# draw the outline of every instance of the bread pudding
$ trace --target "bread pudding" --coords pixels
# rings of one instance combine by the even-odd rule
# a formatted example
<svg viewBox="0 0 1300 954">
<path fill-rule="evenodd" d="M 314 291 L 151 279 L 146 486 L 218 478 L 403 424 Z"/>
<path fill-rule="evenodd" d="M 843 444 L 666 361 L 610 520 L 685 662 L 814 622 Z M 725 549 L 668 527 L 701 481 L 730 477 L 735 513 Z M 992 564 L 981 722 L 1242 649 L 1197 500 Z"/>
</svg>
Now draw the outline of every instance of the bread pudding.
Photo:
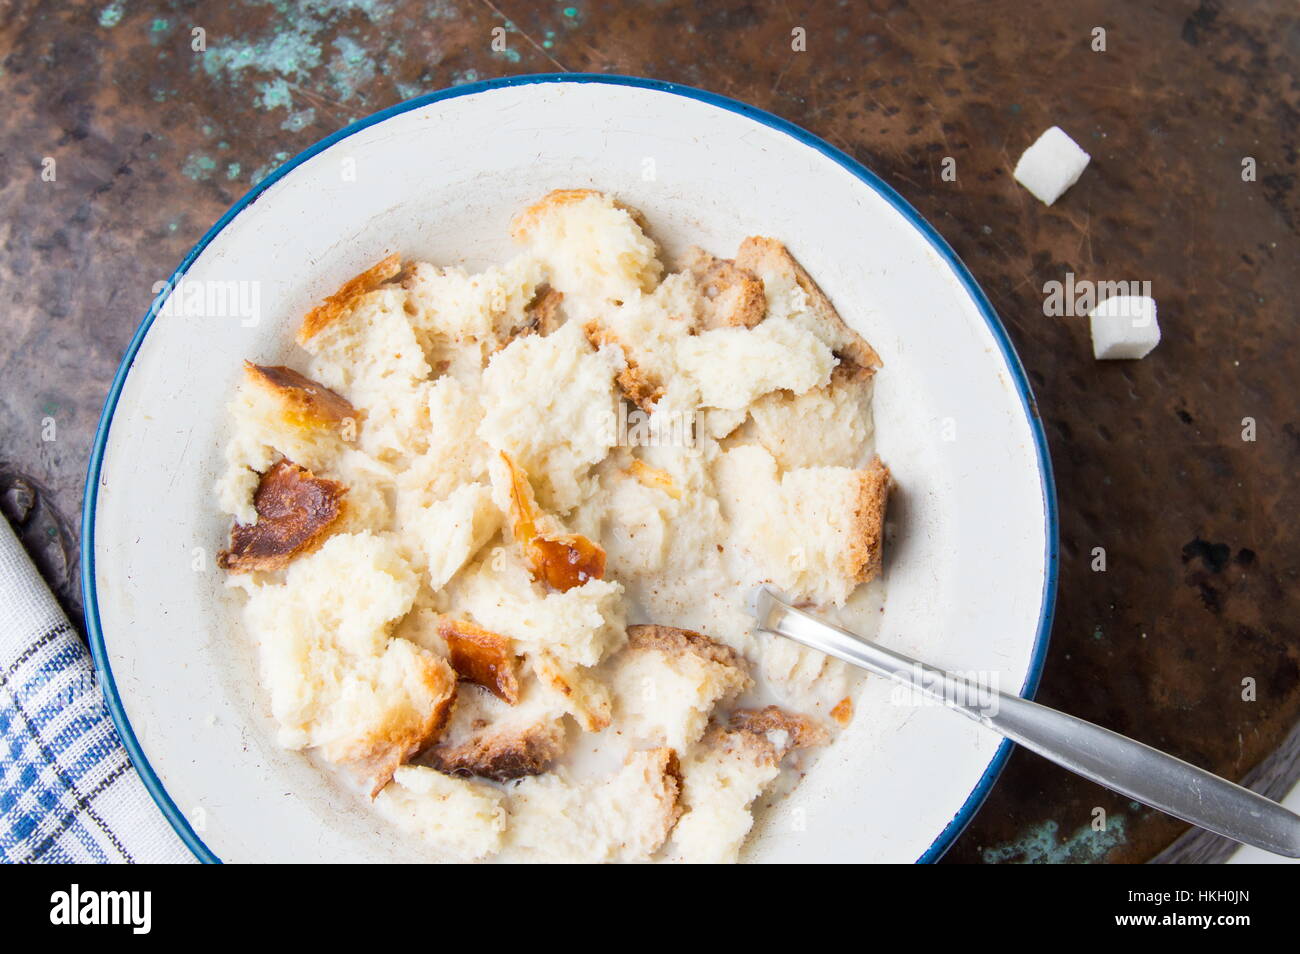
<svg viewBox="0 0 1300 954">
<path fill-rule="evenodd" d="M 891 473 L 873 453 L 872 382 L 881 362 L 779 240 L 747 237 L 730 260 L 693 248 L 670 270 L 641 213 L 598 191 L 563 189 L 522 210 L 511 226 L 520 254 L 480 273 L 389 256 L 349 282 L 301 320 L 297 368 L 247 363 L 230 408 L 231 434 L 215 496 L 234 526 L 218 561 L 244 602 L 243 617 L 281 746 L 312 752 L 369 797 L 376 811 L 446 860 L 736 861 L 765 799 L 776 798 L 852 720 L 855 679 L 840 662 L 755 629 L 744 603 L 750 588 L 764 582 L 851 625 L 880 610 L 883 536 Z"/>
</svg>

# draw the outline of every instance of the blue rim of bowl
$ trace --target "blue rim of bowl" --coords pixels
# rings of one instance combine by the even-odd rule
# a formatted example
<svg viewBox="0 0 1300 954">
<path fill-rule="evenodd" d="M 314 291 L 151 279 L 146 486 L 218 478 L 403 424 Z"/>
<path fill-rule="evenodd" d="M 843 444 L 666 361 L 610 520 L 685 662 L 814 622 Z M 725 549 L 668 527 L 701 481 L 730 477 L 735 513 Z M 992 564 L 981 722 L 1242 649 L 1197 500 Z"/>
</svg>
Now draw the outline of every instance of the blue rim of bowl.
<svg viewBox="0 0 1300 954">
<path fill-rule="evenodd" d="M 705 90 L 652 79 L 609 74 L 553 73 L 522 75 L 483 81 L 434 92 L 389 107 L 343 128 L 290 159 L 252 188 L 205 233 L 170 277 L 167 288 L 173 288 L 211 241 L 241 212 L 290 171 L 341 140 L 392 117 L 435 102 L 508 87 L 552 83 L 603 84 L 647 89 L 682 96 L 733 112 L 788 135 L 840 165 L 881 196 L 917 229 L 951 268 L 981 312 L 1010 371 L 1034 439 L 1040 472 L 1046 524 L 1046 570 L 1038 630 L 1021 696 L 1033 698 L 1043 671 L 1053 618 L 1058 572 L 1058 520 L 1054 479 L 1045 434 L 1026 373 L 997 314 L 968 269 L 942 236 L 895 190 L 854 158 L 804 129 L 765 110 Z M 131 340 L 110 387 L 95 436 L 87 474 L 82 515 L 82 588 L 89 641 L 107 704 L 126 749 L 145 786 L 185 845 L 204 863 L 221 863 L 216 854 L 204 843 L 166 791 L 144 753 L 126 715 L 110 668 L 97 603 L 94 528 L 100 475 L 113 415 L 130 368 L 165 298 L 166 290 L 157 297 Z M 918 860 L 918 864 L 936 862 L 973 818 L 1008 760 L 1014 743 L 1004 739 L 960 809 Z"/>
</svg>

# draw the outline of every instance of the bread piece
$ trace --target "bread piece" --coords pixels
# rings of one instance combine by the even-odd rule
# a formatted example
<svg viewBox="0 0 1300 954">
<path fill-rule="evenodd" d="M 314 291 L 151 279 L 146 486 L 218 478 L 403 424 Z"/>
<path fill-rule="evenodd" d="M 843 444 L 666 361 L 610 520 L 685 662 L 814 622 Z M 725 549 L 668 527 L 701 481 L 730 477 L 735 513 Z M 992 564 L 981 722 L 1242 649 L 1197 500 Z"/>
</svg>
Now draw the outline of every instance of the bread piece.
<svg viewBox="0 0 1300 954">
<path fill-rule="evenodd" d="M 509 638 L 482 628 L 467 620 L 445 618 L 439 622 L 439 633 L 447 645 L 451 665 L 461 679 L 486 688 L 503 701 L 511 705 L 519 702 L 519 684 L 515 669 L 515 655 L 513 643 Z"/>
<path fill-rule="evenodd" d="M 225 447 L 225 469 L 216 486 L 221 509 L 242 524 L 253 524 L 257 518 L 253 498 L 262 477 L 282 456 L 315 472 L 332 471 L 355 439 L 363 413 L 330 388 L 287 368 L 257 366 L 245 361 L 243 377 L 229 406 L 232 433 Z"/>
<path fill-rule="evenodd" d="M 881 359 L 871 346 L 845 323 L 827 297 L 781 242 L 771 238 L 752 236 L 742 242 L 735 259 L 736 265 L 758 275 L 764 283 L 770 313 L 788 314 L 806 325 L 830 348 L 838 360 L 861 376 L 870 376 L 882 365 Z"/>
<path fill-rule="evenodd" d="M 509 511 L 512 525 L 512 533 L 530 566 L 535 579 L 556 590 L 563 592 L 604 576 L 606 559 L 605 550 L 584 535 L 560 532 L 557 521 L 539 511 L 528 476 L 503 452 L 498 456 L 508 473 L 498 479 L 508 482 Z"/>
<path fill-rule="evenodd" d="M 329 761 L 347 765 L 370 782 L 375 792 L 387 782 L 396 767 L 436 739 L 450 714 L 456 675 L 442 659 L 410 642 L 389 636 L 390 625 L 410 610 L 417 591 L 417 579 L 391 538 L 362 533 L 334 535 L 317 551 L 293 562 L 286 571 L 284 584 L 253 585 L 245 611 L 248 629 L 256 642 L 263 681 L 268 688 L 281 744 L 290 749 L 316 748 Z"/>
<path fill-rule="evenodd" d="M 883 524 L 891 478 L 887 467 L 876 457 L 862 470 L 837 467 L 798 468 L 779 477 L 774 459 L 759 446 L 740 445 L 721 454 L 715 468 L 723 511 L 737 545 L 752 559 L 761 579 L 772 582 L 794 599 L 842 605 L 854 587 L 875 577 L 882 566 Z"/>
<path fill-rule="evenodd" d="M 612 718 L 612 700 L 609 687 L 597 677 L 592 669 L 563 662 L 550 653 L 540 652 L 530 658 L 534 671 L 541 683 L 555 695 L 557 705 L 573 717 L 585 732 L 600 732 L 610 725 Z"/>
<path fill-rule="evenodd" d="M 680 752 L 699 739 L 715 706 L 734 698 L 752 686 L 743 659 L 733 650 L 701 634 L 663 625 L 639 625 L 628 627 L 628 644 L 613 662 L 610 683 L 617 701 L 615 710 L 618 728 L 638 739 L 667 745 Z"/>
<path fill-rule="evenodd" d="M 543 858 L 586 863 L 647 861 L 662 845 L 679 817 L 680 772 L 675 752 L 665 747 L 630 753 L 623 767 L 611 776 L 591 782 L 576 783 L 563 776 L 551 774 L 523 779 L 510 794 L 508 843 Z"/>
<path fill-rule="evenodd" d="M 589 472 L 617 441 L 615 376 L 620 360 L 617 355 L 592 349 L 578 324 L 567 323 L 549 336 L 528 335 L 517 339 L 492 356 L 482 378 L 481 402 L 485 412 L 478 434 L 493 450 L 507 453 L 532 478 L 540 505 L 547 511 L 566 513 L 590 492 Z"/>
<path fill-rule="evenodd" d="M 828 384 L 836 361 L 829 347 L 807 328 L 789 319 L 770 317 L 753 328 L 722 327 L 682 339 L 678 342 L 675 357 L 678 369 L 689 378 L 698 390 L 700 407 L 734 410 L 746 408 L 763 395 L 781 388 L 797 394 Z"/>
<path fill-rule="evenodd" d="M 824 726 L 802 715 L 787 712 L 774 704 L 758 709 L 740 709 L 731 714 L 729 724 L 731 729 L 762 737 L 771 746 L 775 759 L 781 759 L 793 749 L 824 745 L 830 741 L 829 733 Z"/>
<path fill-rule="evenodd" d="M 477 435 L 483 412 L 476 390 L 449 376 L 442 376 L 432 383 L 425 395 L 428 432 L 425 452 L 411 460 L 395 474 L 395 481 L 404 523 L 412 522 L 413 511 L 447 499 L 463 486 L 487 479 L 487 461 L 494 453 Z M 438 562 L 430 554 L 431 563 Z"/>
<path fill-rule="evenodd" d="M 874 427 L 871 409 L 872 377 L 850 374 L 842 363 L 832 372 L 830 384 L 796 395 L 786 391 L 775 391 L 762 397 L 750 407 L 750 420 L 740 432 L 740 440 L 760 443 L 775 459 L 782 470 L 821 466 L 864 467 L 869 460 Z"/>
<path fill-rule="evenodd" d="M 878 575 L 882 567 L 884 521 L 892 479 L 889 471 L 878 456 L 873 458 L 865 469 L 853 472 L 849 490 L 853 503 L 849 548 L 843 556 L 839 568 L 845 576 L 857 583 L 867 582 Z"/>
<path fill-rule="evenodd" d="M 453 778 L 422 766 L 404 766 L 397 769 L 393 779 L 377 796 L 376 807 L 380 813 L 402 829 L 418 836 L 433 847 L 462 861 L 477 860 L 496 852 L 501 844 L 507 821 L 503 794 L 489 785 Z"/>
<path fill-rule="evenodd" d="M 754 712 L 741 712 L 730 727 L 713 726 L 682 761 L 684 813 L 674 830 L 667 854 L 671 860 L 690 863 L 734 863 L 753 823 L 751 805 L 779 775 L 781 759 L 794 747 L 825 742 L 825 731 L 807 719 L 785 713 L 773 706 Z"/>
<path fill-rule="evenodd" d="M 388 285 L 351 299 L 346 309 L 303 344 L 312 357 L 309 369 L 312 376 L 365 411 L 365 426 L 358 437 L 359 448 L 379 460 L 396 464 L 424 452 L 430 437 L 429 402 L 431 369 L 407 313 L 408 293 L 400 287 Z"/>
<path fill-rule="evenodd" d="M 692 247 L 688 252 L 685 262 L 686 269 L 694 278 L 703 303 L 702 328 L 709 329 L 724 327 L 740 327 L 751 328 L 764 319 L 767 305 L 763 282 L 753 272 L 739 266 L 733 261 L 719 258 L 697 247 Z"/>
<path fill-rule="evenodd" d="M 323 303 L 310 311 L 304 318 L 298 332 L 298 342 L 304 344 L 335 321 L 360 297 L 396 277 L 401 270 L 400 255 L 391 254 L 370 268 L 346 282 L 336 293 L 327 297 Z"/>
<path fill-rule="evenodd" d="M 512 236 L 544 264 L 551 286 L 565 295 L 566 307 L 581 321 L 587 321 L 610 304 L 625 301 L 639 293 L 652 291 L 662 271 L 654 243 L 645 235 L 638 215 L 600 192 L 581 190 L 555 190 L 519 214 L 512 224 Z"/>
<path fill-rule="evenodd" d="M 549 592 L 531 580 L 527 569 L 509 549 L 497 548 L 486 551 L 482 558 L 461 572 L 451 595 L 458 613 L 495 632 L 509 634 L 523 654 L 549 653 L 566 667 L 591 667 L 622 646 L 626 638 L 624 631 L 623 586 L 613 580 L 593 580 L 563 592 Z"/>
<path fill-rule="evenodd" d="M 543 268 L 532 256 L 522 255 L 473 275 L 456 266 L 439 267 L 426 263 L 412 265 L 402 285 L 409 293 L 407 305 L 412 326 L 426 353 L 439 352 L 443 346 L 477 343 L 483 347 L 477 350 L 479 357 L 496 349 L 537 319 L 536 308 L 540 299 L 549 303 L 554 296 L 543 296 Z"/>
<path fill-rule="evenodd" d="M 346 487 L 335 481 L 318 478 L 310 471 L 283 458 L 262 475 L 253 499 L 258 520 L 251 524 L 234 524 L 231 530 L 229 547 L 218 554 L 217 563 L 220 568 L 236 572 L 281 570 L 297 557 L 317 549 L 343 517 Z"/>
<path fill-rule="evenodd" d="M 484 483 L 465 483 L 456 488 L 447 498 L 424 507 L 409 507 L 403 515 L 404 530 L 418 541 L 418 546 L 427 561 L 429 585 L 436 591 L 447 585 L 462 568 L 496 534 L 502 523 L 502 515 L 493 498 L 491 488 Z"/>
<path fill-rule="evenodd" d="M 350 425 L 354 431 L 359 422 L 360 414 L 347 400 L 323 385 L 286 366 L 263 366 L 244 361 L 247 380 L 279 399 L 285 420 L 291 425 L 303 428 L 340 428 Z"/>
<path fill-rule="evenodd" d="M 461 777 L 478 776 L 502 782 L 543 772 L 564 752 L 567 742 L 562 709 L 556 707 L 552 696 L 532 678 L 520 672 L 518 702 L 512 706 L 480 687 L 464 683 L 459 689 L 451 716 L 440 741 L 421 755 L 420 761 L 440 771 Z"/>
<path fill-rule="evenodd" d="M 558 723 L 539 723 L 534 725 L 503 729 L 490 729 L 461 744 L 453 746 L 439 746 L 429 750 L 425 757 L 431 766 L 441 772 L 460 777 L 479 776 L 502 782 L 542 773 L 563 752 L 565 739 L 562 725 Z"/>
<path fill-rule="evenodd" d="M 700 305 L 698 292 L 689 273 L 678 273 L 667 276 L 650 294 L 635 294 L 618 305 L 610 304 L 582 326 L 594 347 L 617 349 L 626 364 L 618 373 L 617 381 L 625 396 L 648 415 L 663 396 L 666 386 L 678 372 L 675 357 L 676 343 L 696 330 Z"/>
</svg>

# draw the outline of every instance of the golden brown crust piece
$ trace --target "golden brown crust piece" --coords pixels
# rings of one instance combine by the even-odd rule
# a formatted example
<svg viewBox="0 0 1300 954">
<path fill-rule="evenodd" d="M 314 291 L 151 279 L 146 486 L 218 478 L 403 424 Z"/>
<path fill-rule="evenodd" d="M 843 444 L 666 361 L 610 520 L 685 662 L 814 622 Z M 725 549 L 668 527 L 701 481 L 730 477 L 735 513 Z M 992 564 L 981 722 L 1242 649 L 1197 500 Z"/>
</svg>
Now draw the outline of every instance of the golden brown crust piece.
<svg viewBox="0 0 1300 954">
<path fill-rule="evenodd" d="M 262 476 L 252 501 L 259 517 L 252 525 L 234 524 L 231 529 L 230 546 L 218 554 L 217 563 L 220 568 L 234 572 L 283 570 L 294 558 L 318 548 L 343 516 L 346 487 L 339 482 L 322 478 L 286 459 L 281 459 Z"/>
<path fill-rule="evenodd" d="M 820 332 L 842 364 L 850 365 L 858 375 L 870 377 L 882 364 L 880 357 L 868 343 L 845 323 L 827 297 L 806 271 L 778 240 L 760 236 L 752 236 L 743 240 L 736 255 L 735 265 L 759 274 L 766 272 L 781 274 L 796 282 L 808 297 L 811 311 L 818 323 Z"/>
<path fill-rule="evenodd" d="M 475 737 L 456 746 L 439 746 L 427 751 L 422 760 L 442 773 L 460 777 L 478 776 L 502 782 L 544 772 L 552 761 L 562 753 L 565 743 L 564 727 L 558 722 L 547 722 L 516 730 L 508 729 Z"/>
<path fill-rule="evenodd" d="M 327 297 L 323 303 L 310 311 L 304 318 L 296 336 L 300 344 L 304 344 L 333 322 L 358 298 L 397 276 L 401 270 L 400 255 L 392 254 L 348 281 L 334 294 Z"/>
<path fill-rule="evenodd" d="M 339 761 L 347 763 L 358 776 L 371 782 L 370 798 L 374 799 L 391 779 L 398 768 L 437 740 L 449 720 L 456 693 L 456 675 L 447 663 L 435 657 L 422 655 L 420 678 L 432 695 L 439 697 L 439 701 L 427 716 L 416 726 L 386 728 L 359 742 L 348 752 L 343 754 Z"/>
<path fill-rule="evenodd" d="M 870 581 L 879 573 L 882 566 L 884 521 L 892 480 L 888 467 L 875 455 L 865 469 L 856 472 L 852 520 L 851 543 L 843 558 L 843 572 L 857 583 Z"/>
<path fill-rule="evenodd" d="M 705 330 L 723 327 L 735 327 L 752 328 L 765 318 L 767 304 L 764 284 L 752 271 L 741 267 L 731 260 L 721 259 L 697 247 L 693 247 L 686 256 L 685 267 L 690 272 L 706 303 L 702 326 Z"/>
<path fill-rule="evenodd" d="M 556 208 L 581 201 L 588 198 L 602 196 L 598 191 L 589 189 L 557 189 L 550 192 L 518 214 L 511 223 L 511 235 L 516 241 L 525 242 L 538 220 Z"/>
<path fill-rule="evenodd" d="M 461 679 L 481 686 L 511 706 L 518 704 L 520 689 L 515 667 L 515 654 L 512 640 L 478 626 L 470 621 L 443 618 L 439 623 L 438 632 L 447 644 L 451 666 Z"/>
<path fill-rule="evenodd" d="M 261 387 L 280 401 L 285 419 L 295 426 L 305 429 L 331 428 L 348 421 L 357 422 L 361 415 L 357 409 L 336 392 L 286 366 L 263 366 L 244 361 L 245 374 L 249 381 Z"/>
<path fill-rule="evenodd" d="M 571 204 L 590 198 L 604 198 L 604 194 L 594 189 L 557 189 L 550 192 L 518 214 L 511 223 L 511 235 L 518 242 L 526 241 L 539 220 L 556 208 Z M 647 226 L 644 217 L 640 211 L 617 200 L 613 200 L 613 205 L 631 216 L 638 226 L 644 230 Z"/>
<path fill-rule="evenodd" d="M 642 624 L 627 627 L 628 649 L 650 649 L 659 650 L 668 654 L 692 653 L 708 661 L 745 671 L 746 667 L 743 659 L 736 651 L 698 632 L 657 624 Z"/>
<path fill-rule="evenodd" d="M 514 536 L 529 562 L 534 578 L 542 580 L 549 586 L 562 592 L 592 580 L 604 578 L 606 555 L 604 549 L 588 538 L 579 534 L 546 534 L 540 531 L 538 523 L 542 515 L 527 476 L 505 452 L 499 452 L 510 473 L 511 489 L 511 514 Z"/>
</svg>

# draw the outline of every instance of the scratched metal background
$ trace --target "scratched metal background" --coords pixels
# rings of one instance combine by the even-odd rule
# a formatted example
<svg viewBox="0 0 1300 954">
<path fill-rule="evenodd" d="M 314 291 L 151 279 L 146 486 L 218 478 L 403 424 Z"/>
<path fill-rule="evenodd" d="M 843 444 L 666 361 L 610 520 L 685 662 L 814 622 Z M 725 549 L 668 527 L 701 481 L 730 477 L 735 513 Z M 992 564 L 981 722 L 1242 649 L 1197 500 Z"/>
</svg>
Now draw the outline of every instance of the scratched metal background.
<svg viewBox="0 0 1300 954">
<path fill-rule="evenodd" d="M 350 121 L 424 91 L 504 74 L 567 70 L 640 74 L 705 87 L 761 106 L 809 128 L 877 170 L 940 229 L 990 294 L 1029 369 L 1054 455 L 1062 513 L 1061 585 L 1055 632 L 1040 699 L 1277 794 L 1296 777 L 1300 710 L 1300 597 L 1295 483 L 1300 453 L 1297 389 L 1298 162 L 1300 15 L 1294 2 L 1130 0 L 822 3 L 670 0 L 641 4 L 502 0 L 305 0 L 297 2 L 9 1 L 0 6 L 0 409 L 0 499 L 71 613 L 79 615 L 76 524 L 86 458 L 106 386 L 158 282 L 223 210 L 279 162 Z M 1178 838 L 1184 827 L 1018 752 L 984 808 L 947 857 L 953 861 L 1118 861 L 1222 857 L 1222 841 Z M 1044 318 L 1042 285 L 1071 271 L 1079 278 L 1150 280 L 1160 305 L 1164 342 L 1142 363 L 1094 363 L 1084 321 Z M 1065 127 L 1095 158 L 1080 183 L 1049 210 L 1013 183 L 1009 172 L 1019 152 L 1050 124 Z M 1107 550 L 1107 572 L 1089 569 L 1095 546 Z M 956 182 L 940 179 L 943 157 L 956 159 Z M 1090 49 L 1093 28 L 1106 28 L 1106 52 Z M 791 51 L 794 28 L 806 30 L 807 52 Z M 1094 807 L 1107 810 L 1106 831 L 1091 829 Z M 1242 181 L 1243 158 L 1256 160 L 1256 181 Z M 1256 421 L 1256 441 L 1241 439 L 1245 417 Z M 1244 678 L 1256 680 L 1256 700 L 1242 700 Z M 506 50 L 492 49 L 493 28 L 505 29 Z M 55 182 L 40 177 L 45 158 L 55 159 Z M 192 50 L 193 29 L 203 29 L 207 51 Z"/>
</svg>

